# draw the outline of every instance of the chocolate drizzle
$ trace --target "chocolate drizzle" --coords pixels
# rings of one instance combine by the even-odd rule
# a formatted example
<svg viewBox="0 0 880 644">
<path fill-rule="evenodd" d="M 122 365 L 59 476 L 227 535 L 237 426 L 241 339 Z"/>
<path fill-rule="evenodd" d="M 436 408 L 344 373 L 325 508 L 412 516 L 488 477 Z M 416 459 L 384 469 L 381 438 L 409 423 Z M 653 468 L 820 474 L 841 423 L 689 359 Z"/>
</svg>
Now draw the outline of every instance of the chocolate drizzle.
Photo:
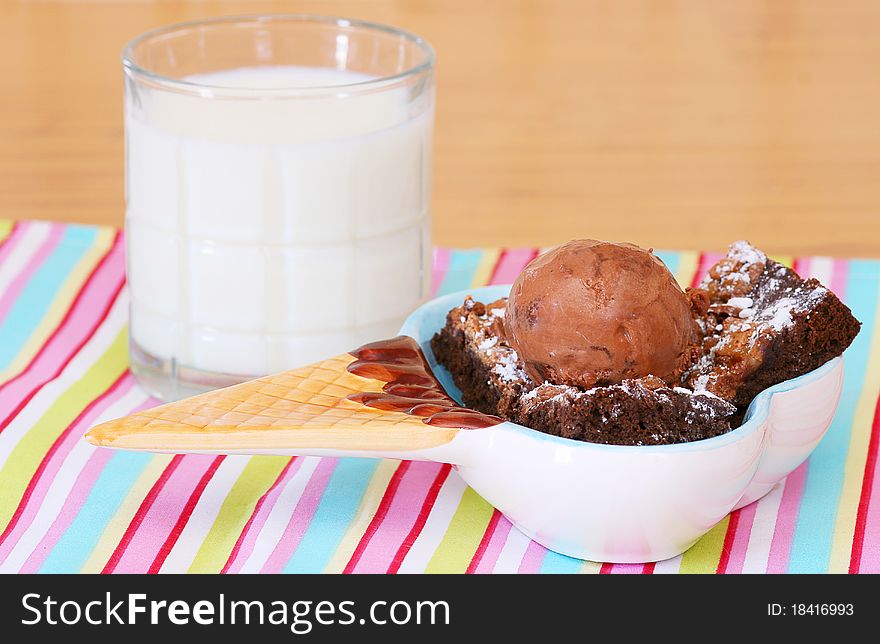
<svg viewBox="0 0 880 644">
<path fill-rule="evenodd" d="M 461 407 L 448 395 L 434 375 L 417 342 L 408 336 L 398 336 L 394 338 L 366 344 L 350 353 L 357 359 L 346 367 L 351 374 L 386 382 L 382 392 L 362 392 L 349 395 L 348 399 L 376 409 L 401 412 L 423 418 L 423 422 L 432 426 L 463 429 L 476 429 L 489 427 L 504 422 L 501 418 Z"/>
</svg>

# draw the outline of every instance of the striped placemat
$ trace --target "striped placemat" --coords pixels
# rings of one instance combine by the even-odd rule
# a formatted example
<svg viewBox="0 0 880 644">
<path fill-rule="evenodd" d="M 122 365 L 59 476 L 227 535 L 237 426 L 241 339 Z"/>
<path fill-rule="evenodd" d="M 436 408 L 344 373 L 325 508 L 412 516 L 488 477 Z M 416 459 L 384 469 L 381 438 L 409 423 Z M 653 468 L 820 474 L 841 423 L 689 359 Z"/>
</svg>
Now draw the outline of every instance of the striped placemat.
<svg viewBox="0 0 880 644">
<path fill-rule="evenodd" d="M 875 477 L 880 427 L 880 327 L 876 323 L 880 285 L 880 261 L 812 257 L 779 259 L 833 288 L 852 308 L 865 327 L 847 355 L 845 390 L 833 425 L 811 459 L 760 501 L 728 516 L 682 557 L 647 565 L 613 565 L 576 560 L 553 553 L 524 537 L 445 465 L 368 459 L 178 456 L 96 450 L 80 439 L 92 424 L 157 404 L 138 388 L 127 369 L 123 244 L 117 231 L 108 228 L 0 220 L 0 572 L 446 572 L 597 573 L 880 572 L 880 477 Z M 434 281 L 436 294 L 511 280 L 539 249 L 453 250 L 435 250 Z M 693 283 L 718 256 L 686 252 L 664 252 L 659 254 L 683 284 Z"/>
</svg>

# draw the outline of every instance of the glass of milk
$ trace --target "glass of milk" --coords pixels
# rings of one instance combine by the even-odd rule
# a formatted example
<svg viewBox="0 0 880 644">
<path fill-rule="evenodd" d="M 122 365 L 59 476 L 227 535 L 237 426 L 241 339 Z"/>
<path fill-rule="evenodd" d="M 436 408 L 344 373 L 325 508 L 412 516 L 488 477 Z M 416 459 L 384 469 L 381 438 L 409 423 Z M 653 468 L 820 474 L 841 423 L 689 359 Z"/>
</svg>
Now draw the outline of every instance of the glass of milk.
<svg viewBox="0 0 880 644">
<path fill-rule="evenodd" d="M 432 48 L 420 37 L 386 26 L 351 20 L 305 16 L 264 16 L 213 19 L 161 28 L 138 37 L 125 48 L 126 218 L 127 271 L 130 294 L 130 351 L 133 371 L 144 388 L 166 400 L 303 365 L 353 349 L 362 343 L 395 335 L 401 322 L 428 294 L 431 254 L 429 202 L 434 93 Z"/>
</svg>

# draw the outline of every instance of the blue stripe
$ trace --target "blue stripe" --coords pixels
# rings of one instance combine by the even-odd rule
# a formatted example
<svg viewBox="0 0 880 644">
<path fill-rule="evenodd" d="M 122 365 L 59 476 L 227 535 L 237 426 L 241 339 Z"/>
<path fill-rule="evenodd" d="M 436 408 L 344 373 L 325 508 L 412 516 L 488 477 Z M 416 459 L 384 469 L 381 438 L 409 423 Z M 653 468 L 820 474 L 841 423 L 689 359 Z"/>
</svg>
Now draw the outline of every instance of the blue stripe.
<svg viewBox="0 0 880 644">
<path fill-rule="evenodd" d="M 0 346 L 0 370 L 7 368 L 14 359 L 33 332 L 42 320 L 65 280 L 87 250 L 93 244 L 98 233 L 99 228 L 79 226 L 67 226 L 59 244 L 32 276 L 16 300 L 5 319 L 0 324 L 0 337 L 4 338 Z"/>
<path fill-rule="evenodd" d="M 845 464 L 851 437 L 853 420 L 864 382 L 876 314 L 880 278 L 877 261 L 852 260 L 849 265 L 850 275 L 847 283 L 845 299 L 855 315 L 864 324 L 861 331 L 845 355 L 845 368 L 844 387 L 836 415 L 828 432 L 809 460 L 804 496 L 796 525 L 788 571 L 792 573 L 820 573 L 828 570 L 837 510 L 843 485 Z"/>
<path fill-rule="evenodd" d="M 542 574 L 570 574 L 579 572 L 584 563 L 582 560 L 566 556 L 552 551 L 548 551 L 544 558 L 539 572 Z"/>
<path fill-rule="evenodd" d="M 355 516 L 368 485 L 381 459 L 349 458 L 342 458 L 333 472 L 311 522 L 299 545 L 284 569 L 283 573 L 319 573 L 325 568 L 342 540 Z"/>
<path fill-rule="evenodd" d="M 84 504 L 70 525 L 41 566 L 39 573 L 75 573 L 80 571 L 96 547 L 106 528 L 134 484 L 154 455 L 147 453 L 117 451 L 109 460 L 93 486 Z M 65 493 L 57 489 L 54 493 Z"/>
<path fill-rule="evenodd" d="M 451 254 L 447 272 L 437 293 L 438 296 L 469 288 L 471 287 L 473 277 L 477 269 L 484 252 L 483 250 L 453 250 Z"/>
<path fill-rule="evenodd" d="M 681 253 L 673 251 L 654 250 L 654 254 L 665 264 L 671 273 L 675 274 L 679 269 L 681 261 Z"/>
</svg>

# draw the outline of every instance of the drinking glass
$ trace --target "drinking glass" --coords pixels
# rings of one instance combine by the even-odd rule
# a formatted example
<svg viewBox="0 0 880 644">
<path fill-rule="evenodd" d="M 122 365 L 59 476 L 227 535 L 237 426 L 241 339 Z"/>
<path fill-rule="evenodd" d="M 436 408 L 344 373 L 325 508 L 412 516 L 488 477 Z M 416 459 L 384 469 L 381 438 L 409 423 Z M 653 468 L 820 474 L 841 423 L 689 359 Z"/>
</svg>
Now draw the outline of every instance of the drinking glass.
<svg viewBox="0 0 880 644">
<path fill-rule="evenodd" d="M 148 392 L 167 400 L 295 367 L 350 350 L 367 341 L 393 336 L 406 315 L 428 295 L 431 255 L 429 200 L 434 100 L 433 49 L 420 37 L 389 26 L 329 17 L 275 15 L 212 19 L 163 27 L 140 36 L 125 47 L 126 221 L 127 273 L 130 297 L 130 349 L 133 372 Z"/>
</svg>

